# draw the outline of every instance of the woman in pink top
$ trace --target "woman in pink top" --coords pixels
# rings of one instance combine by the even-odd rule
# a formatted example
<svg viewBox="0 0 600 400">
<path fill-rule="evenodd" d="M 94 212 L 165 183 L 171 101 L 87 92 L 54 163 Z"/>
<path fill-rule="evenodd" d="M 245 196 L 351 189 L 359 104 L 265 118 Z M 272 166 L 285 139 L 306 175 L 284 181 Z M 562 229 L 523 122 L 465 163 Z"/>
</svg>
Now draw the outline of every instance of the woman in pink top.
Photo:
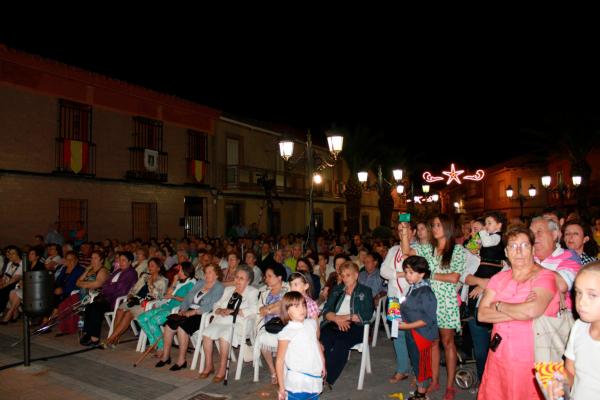
<svg viewBox="0 0 600 400">
<path fill-rule="evenodd" d="M 511 270 L 500 272 L 491 278 L 479 307 L 478 319 L 483 322 L 493 323 L 492 340 L 481 385 L 479 390 L 478 399 L 492 400 L 497 399 L 507 400 L 514 399 L 543 399 L 535 383 L 533 371 L 534 363 L 534 340 L 532 320 L 542 315 L 556 316 L 559 309 L 559 296 L 554 272 L 546 269 L 535 263 L 533 259 L 533 246 L 535 238 L 529 230 L 520 227 L 509 230 L 506 235 L 506 253 L 511 265 Z M 494 349 L 493 342 L 497 334 L 501 339 Z"/>
</svg>

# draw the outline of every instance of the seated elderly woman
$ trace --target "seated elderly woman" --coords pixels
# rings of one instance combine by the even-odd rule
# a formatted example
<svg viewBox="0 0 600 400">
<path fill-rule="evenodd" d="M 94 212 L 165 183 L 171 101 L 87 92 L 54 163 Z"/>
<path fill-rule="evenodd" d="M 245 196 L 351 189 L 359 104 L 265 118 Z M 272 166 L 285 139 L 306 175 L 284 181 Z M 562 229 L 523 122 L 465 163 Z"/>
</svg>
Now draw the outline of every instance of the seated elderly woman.
<svg viewBox="0 0 600 400">
<path fill-rule="evenodd" d="M 18 317 L 18 310 L 22 302 L 23 296 L 23 282 L 21 279 L 12 291 L 9 294 L 10 306 L 6 312 L 2 321 L 3 325 L 9 321 L 14 320 Z M 46 271 L 45 266 L 41 260 L 43 253 L 43 249 L 38 246 L 32 248 L 27 252 L 28 256 L 29 265 L 27 269 L 29 271 Z M 43 321 L 46 322 L 48 318 L 46 316 Z"/>
<path fill-rule="evenodd" d="M 85 270 L 78 262 L 78 255 L 73 251 L 69 251 L 65 257 L 65 264 L 57 269 L 59 270 L 55 273 L 54 304 L 54 310 L 47 322 L 53 322 L 60 323 L 62 320 L 71 318 L 77 324 L 78 317 L 73 313 L 58 314 L 59 308 L 62 302 L 72 295 L 70 294 L 77 289 L 76 283 Z M 46 333 L 52 331 L 49 328 Z M 46 264 L 46 268 L 48 268 L 48 264 Z M 79 300 L 79 296 L 77 296 L 77 300 Z"/>
<path fill-rule="evenodd" d="M 258 290 L 250 285 L 253 280 L 253 271 L 248 267 L 243 265 L 238 267 L 235 277 L 235 285 L 226 287 L 222 297 L 214 306 L 215 317 L 213 321 L 204 331 L 202 344 L 206 360 L 205 370 L 200 374 L 200 378 L 205 379 L 214 372 L 213 359 L 213 344 L 215 340 L 219 340 L 219 348 L 221 356 L 218 370 L 215 375 L 213 382 L 218 383 L 224 380 L 227 360 L 230 346 L 237 347 L 245 338 L 241 328 L 244 320 L 249 317 L 255 315 L 258 311 Z M 233 313 L 236 305 L 236 301 L 241 295 L 242 299 L 236 321 L 235 334 L 232 340 L 231 335 L 233 327 Z M 228 343 L 231 339 L 232 343 Z"/>
<path fill-rule="evenodd" d="M 161 360 L 157 362 L 156 367 L 161 367 L 172 362 L 170 355 L 174 336 L 177 335 L 179 344 L 179 355 L 177 363 L 169 369 L 175 371 L 187 367 L 186 355 L 190 337 L 200 328 L 201 319 L 203 314 L 212 310 L 214 303 L 223 296 L 224 287 L 221 282 L 223 275 L 221 268 L 218 265 L 209 263 L 203 266 L 203 273 L 204 279 L 199 280 L 186 296 L 180 307 L 180 311 L 176 314 L 168 315 L 163 336 L 164 340 L 164 346 Z"/>
<path fill-rule="evenodd" d="M 126 301 L 121 304 L 117 310 L 113 323 L 114 328 L 113 332 L 106 340 L 105 344 L 114 346 L 118 343 L 122 334 L 127 331 L 132 321 L 145 311 L 146 301 L 161 300 L 166 292 L 168 285 L 167 279 L 163 276 L 164 270 L 162 262 L 157 258 L 151 258 L 147 264 L 147 273 L 142 274 L 132 289 L 128 293 Z"/>
<path fill-rule="evenodd" d="M 161 327 L 167 320 L 168 315 L 170 315 L 173 308 L 179 307 L 196 282 L 194 278 L 195 269 L 190 262 L 183 262 L 173 268 L 177 269 L 177 274 L 174 278 L 163 299 L 163 304 L 157 307 L 142 313 L 136 319 L 145 333 L 151 346 L 156 344 L 159 356 L 162 356 L 163 342 Z"/>
<path fill-rule="evenodd" d="M 323 309 L 324 321 L 322 325 L 320 339 L 324 349 L 327 372 L 326 382 L 329 386 L 333 385 L 341 373 L 347 361 L 349 350 L 355 345 L 362 341 L 363 333 L 363 325 L 371 320 L 374 311 L 371 289 L 358 283 L 359 270 L 355 263 L 349 261 L 340 265 L 341 284 L 334 287 Z"/>
<path fill-rule="evenodd" d="M 77 333 L 79 316 L 71 312 L 75 305 L 89 294 L 100 290 L 104 283 L 110 275 L 104 265 L 104 253 L 100 251 L 94 250 L 91 254 L 91 261 L 90 265 L 84 273 L 80 275 L 75 284 L 79 293 L 72 293 L 59 304 L 57 314 L 60 320 L 58 324 L 59 332 L 56 336 L 60 336 Z M 65 258 L 68 263 L 70 258 L 74 258 L 76 263 L 78 263 L 78 258 L 76 253 L 72 251 L 67 251 Z M 69 312 L 73 315 L 68 316 Z"/>
<path fill-rule="evenodd" d="M 119 268 L 114 271 L 103 284 L 100 295 L 90 304 L 85 309 L 84 334 L 80 340 L 80 343 L 85 346 L 100 344 L 100 336 L 104 313 L 113 309 L 118 297 L 126 295 L 133 286 L 137 280 L 136 270 L 132 268 L 133 256 L 132 252 L 123 252 L 118 256 L 119 264 Z"/>
<path fill-rule="evenodd" d="M 268 333 L 264 325 L 275 317 L 279 316 L 280 308 L 280 302 L 284 294 L 289 291 L 289 286 L 285 280 L 287 273 L 284 267 L 279 264 L 271 264 L 266 267 L 265 272 L 265 280 L 267 287 L 260 291 L 259 300 L 259 319 L 257 325 L 259 328 L 254 344 L 254 359 L 256 363 L 262 354 L 266 362 L 271 374 L 271 384 L 277 384 L 276 373 L 272 353 L 277 351 L 278 343 L 278 337 L 277 333 Z"/>
<path fill-rule="evenodd" d="M 492 337 L 498 336 L 494 349 L 490 346 L 478 398 L 487 399 L 539 399 L 533 374 L 534 356 L 534 335 L 532 321 L 541 315 L 556 316 L 559 310 L 559 292 L 556 280 L 556 273 L 542 267 L 534 261 L 533 247 L 535 243 L 535 237 L 531 231 L 522 227 L 510 229 L 506 234 L 506 253 L 511 266 L 510 270 L 499 272 L 490 279 L 479 306 L 477 317 L 479 321 L 493 323 Z"/>
</svg>

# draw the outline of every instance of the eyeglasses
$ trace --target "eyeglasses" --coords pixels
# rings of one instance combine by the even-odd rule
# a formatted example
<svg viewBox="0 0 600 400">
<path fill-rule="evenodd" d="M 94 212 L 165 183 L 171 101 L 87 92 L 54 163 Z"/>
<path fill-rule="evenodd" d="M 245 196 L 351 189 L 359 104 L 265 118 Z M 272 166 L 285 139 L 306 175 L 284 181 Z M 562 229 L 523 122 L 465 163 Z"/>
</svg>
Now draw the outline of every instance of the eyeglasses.
<svg viewBox="0 0 600 400">
<path fill-rule="evenodd" d="M 510 243 L 506 246 L 509 251 L 516 252 L 518 248 L 519 249 L 522 251 L 531 249 L 531 244 L 527 242 L 523 242 L 519 243 L 513 242 L 514 243 Z"/>
</svg>

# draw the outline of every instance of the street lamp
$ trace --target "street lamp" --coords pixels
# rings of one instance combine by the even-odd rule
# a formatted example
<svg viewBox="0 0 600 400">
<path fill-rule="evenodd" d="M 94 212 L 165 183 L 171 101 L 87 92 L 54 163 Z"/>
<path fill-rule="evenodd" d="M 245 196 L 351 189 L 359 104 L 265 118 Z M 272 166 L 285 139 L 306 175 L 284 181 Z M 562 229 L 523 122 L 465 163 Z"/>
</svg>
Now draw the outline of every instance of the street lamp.
<svg viewBox="0 0 600 400">
<path fill-rule="evenodd" d="M 314 184 L 321 184 L 323 179 L 319 171 L 334 165 L 343 147 L 343 136 L 332 131 L 326 133 L 329 152 L 330 160 L 324 160 L 313 152 L 310 130 L 307 133 L 305 152 L 296 160 L 292 161 L 292 157 L 294 152 L 294 142 L 289 139 L 282 139 L 279 143 L 280 155 L 286 162 L 290 161 L 295 164 L 306 155 L 308 174 L 311 177 L 310 182 L 310 187 L 308 199 L 309 200 L 310 220 L 308 230 L 307 244 L 312 244 L 313 251 L 317 251 L 315 232 L 315 222 L 313 200 L 313 194 Z"/>
<path fill-rule="evenodd" d="M 378 167 L 378 180 L 376 184 L 372 185 L 368 184 L 368 172 L 363 170 L 358 172 L 357 175 L 358 180 L 365 190 L 368 190 L 372 188 L 376 188 L 381 191 L 384 183 L 387 183 L 390 187 L 394 187 L 392 183 L 383 178 L 382 168 L 380 164 Z M 403 174 L 403 169 L 394 169 L 392 172 L 393 176 L 396 186 L 396 191 L 400 194 L 404 192 L 404 186 L 402 182 Z"/>
<path fill-rule="evenodd" d="M 572 187 L 569 187 L 569 185 L 563 182 L 561 174 L 559 172 L 558 177 L 558 181 L 556 185 L 552 188 L 552 177 L 549 175 L 545 175 L 541 177 L 542 186 L 546 189 L 546 191 L 554 195 L 555 198 L 559 198 L 562 206 L 564 206 L 564 202 L 565 198 L 569 199 L 575 194 L 578 188 L 582 182 L 582 177 L 576 174 L 571 177 Z"/>
<path fill-rule="evenodd" d="M 532 183 L 528 189 L 529 196 L 522 195 L 522 181 L 521 177 L 518 177 L 517 182 L 517 197 L 513 200 L 518 200 L 520 205 L 520 218 L 523 219 L 523 214 L 524 202 L 535 197 L 538 191 Z M 510 184 L 506 189 L 506 197 L 512 200 L 514 195 L 514 190 Z"/>
</svg>

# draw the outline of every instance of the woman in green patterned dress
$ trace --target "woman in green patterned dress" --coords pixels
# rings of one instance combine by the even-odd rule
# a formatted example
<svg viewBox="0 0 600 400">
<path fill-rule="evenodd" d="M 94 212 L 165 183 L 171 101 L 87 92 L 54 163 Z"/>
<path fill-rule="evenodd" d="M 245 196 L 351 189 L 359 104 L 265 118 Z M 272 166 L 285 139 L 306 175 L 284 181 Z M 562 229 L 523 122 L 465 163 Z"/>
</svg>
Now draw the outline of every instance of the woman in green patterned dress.
<svg viewBox="0 0 600 400">
<path fill-rule="evenodd" d="M 454 225 L 451 219 L 445 214 L 441 214 L 431 220 L 431 241 L 427 244 L 417 244 L 412 250 L 409 246 L 407 223 L 403 223 L 401 230 L 401 242 L 403 246 L 403 253 L 407 255 L 418 255 L 424 257 L 429 264 L 431 272 L 431 287 L 437 299 L 437 322 L 440 329 L 440 336 L 444 349 L 448 376 L 444 400 L 452 400 L 455 395 L 454 381 L 457 361 L 457 352 L 454 341 L 455 331 L 460 331 L 461 326 L 457 293 L 457 283 L 465 268 L 466 259 L 463 246 L 455 245 L 454 234 Z M 433 392 L 439 389 L 439 366 L 440 360 L 439 343 L 434 343 L 432 351 L 432 371 L 433 379 L 429 391 Z"/>
</svg>

